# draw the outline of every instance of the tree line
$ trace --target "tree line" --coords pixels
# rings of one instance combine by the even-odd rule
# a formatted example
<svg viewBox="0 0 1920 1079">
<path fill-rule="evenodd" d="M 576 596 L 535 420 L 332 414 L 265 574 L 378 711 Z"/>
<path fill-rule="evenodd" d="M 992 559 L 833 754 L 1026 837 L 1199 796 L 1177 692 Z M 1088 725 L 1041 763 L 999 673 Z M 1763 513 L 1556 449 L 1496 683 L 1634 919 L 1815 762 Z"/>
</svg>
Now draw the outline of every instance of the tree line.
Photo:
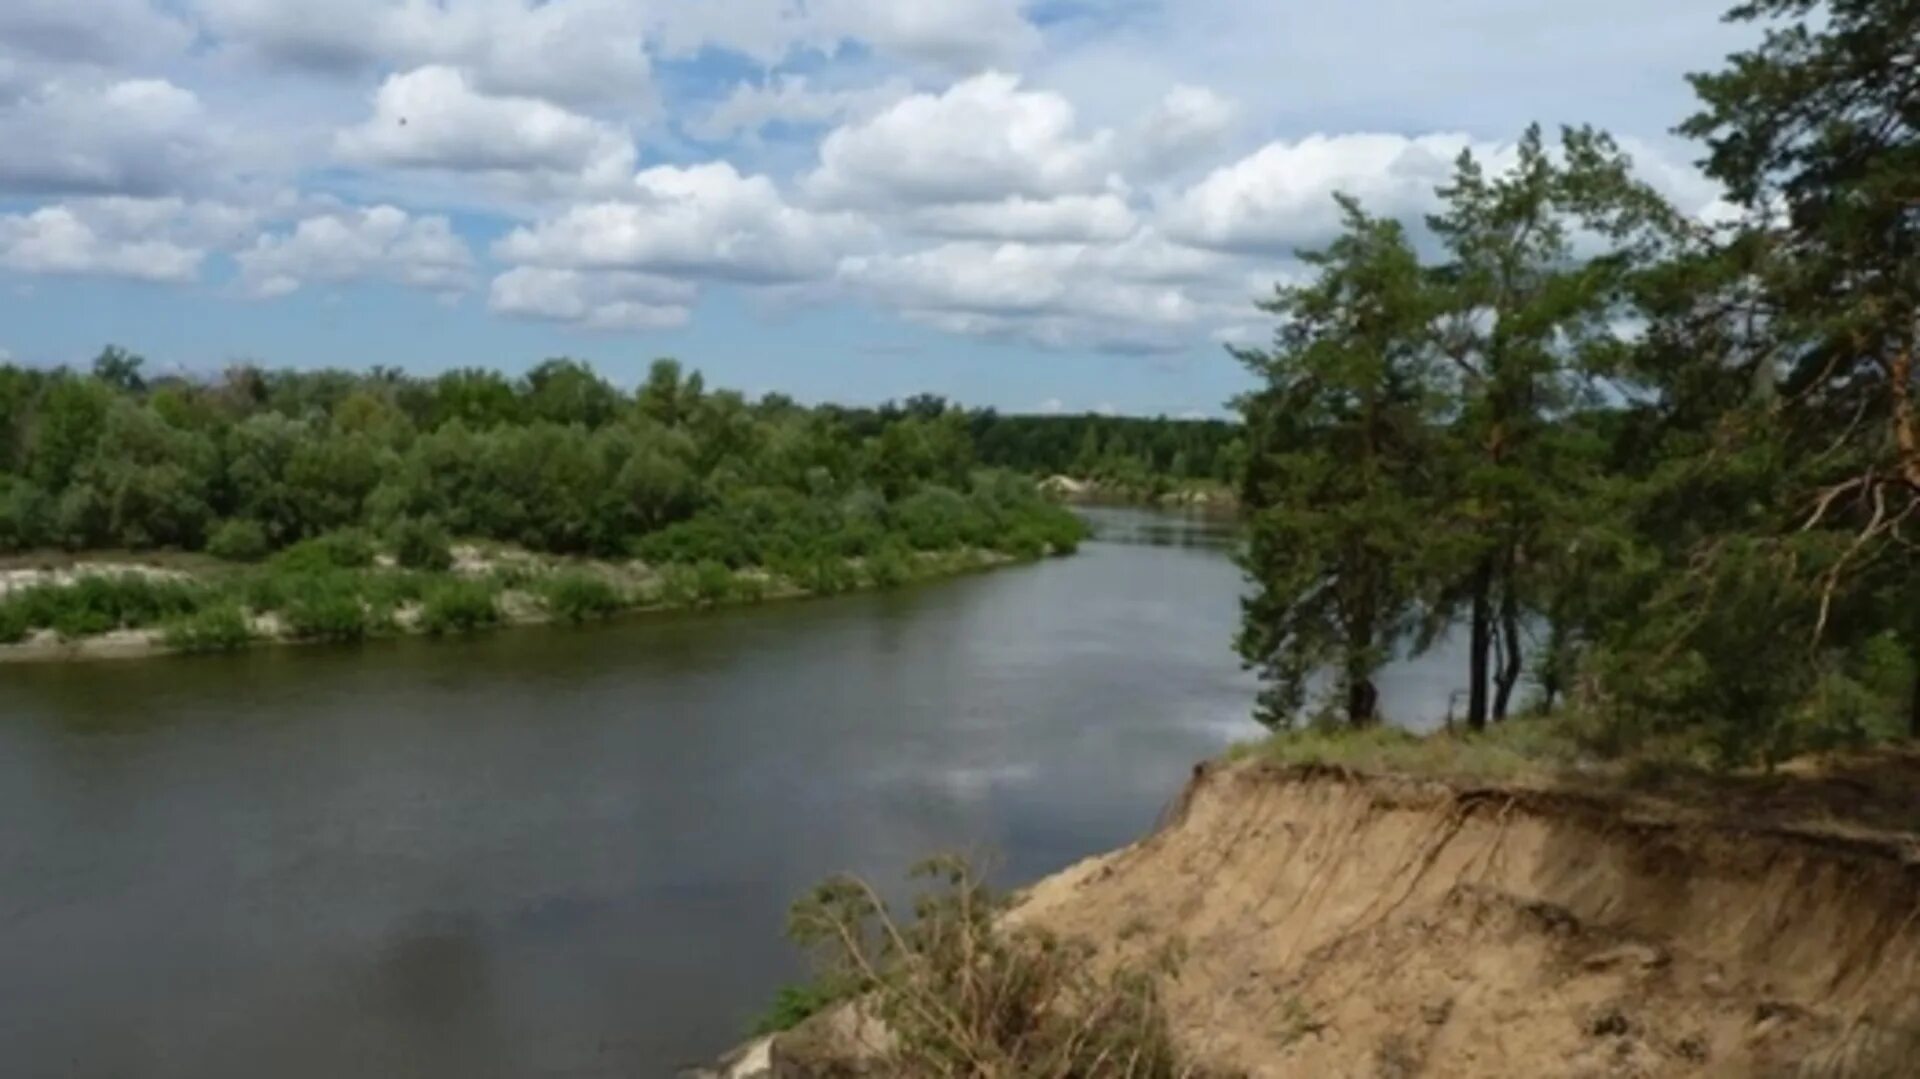
<svg viewBox="0 0 1920 1079">
<path fill-rule="evenodd" d="M 87 371 L 0 366 L 0 551 L 169 548 L 250 560 L 347 530 L 398 544 L 425 533 L 495 540 L 545 552 L 803 571 L 823 561 L 974 546 L 1027 554 L 1072 548 L 1081 526 L 1037 495 L 1030 480 L 985 466 L 972 429 L 978 418 L 938 401 L 870 410 L 804 407 L 776 394 L 752 402 L 662 359 L 633 393 L 620 390 L 578 360 L 550 359 L 518 379 L 476 368 L 417 378 L 396 370 L 269 371 L 242 364 L 216 378 L 146 377 L 140 356 L 109 346 Z"/>
<path fill-rule="evenodd" d="M 1381 720 L 1376 674 L 1388 660 L 1457 634 L 1467 643 L 1465 722 L 1477 730 L 1526 708 L 1568 711 L 1603 749 L 1667 744 L 1734 763 L 1920 730 L 1920 413 L 1920 367 L 1920 9 L 1904 0 L 1752 0 L 1727 17 L 1765 28 L 1761 43 L 1692 81 L 1700 106 L 1678 129 L 1697 142 L 1732 211 L 1711 223 L 1685 217 L 1638 177 L 1616 143 L 1590 128 L 1525 133 L 1512 166 L 1496 170 L 1464 152 L 1421 230 L 1377 216 L 1345 197 L 1340 236 L 1305 257 L 1313 277 L 1262 304 L 1280 321 L 1270 348 L 1237 350 L 1260 384 L 1240 401 L 1250 451 L 1240 487 L 1250 526 L 1245 561 L 1253 583 L 1237 647 L 1264 678 L 1263 716 L 1279 726 L 1316 718 L 1363 727 Z"/>
</svg>

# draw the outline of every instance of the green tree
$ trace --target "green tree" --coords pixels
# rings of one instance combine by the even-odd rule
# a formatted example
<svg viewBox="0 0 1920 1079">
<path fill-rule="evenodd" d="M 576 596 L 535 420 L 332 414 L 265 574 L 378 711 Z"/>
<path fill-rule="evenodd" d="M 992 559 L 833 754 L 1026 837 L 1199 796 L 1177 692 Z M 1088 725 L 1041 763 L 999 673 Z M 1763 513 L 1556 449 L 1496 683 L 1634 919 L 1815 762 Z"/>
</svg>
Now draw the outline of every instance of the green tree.
<svg viewBox="0 0 1920 1079">
<path fill-rule="evenodd" d="M 1448 257 L 1434 272 L 1445 312 L 1439 321 L 1442 351 L 1452 363 L 1456 389 L 1452 411 L 1452 498 L 1443 516 L 1462 567 L 1460 581 L 1436 610 L 1450 619 L 1455 602 L 1469 608 L 1469 727 L 1506 717 L 1525 662 L 1522 634 L 1528 613 L 1540 609 L 1537 579 L 1556 557 L 1547 537 L 1589 478 L 1590 464 L 1566 436 L 1565 416 L 1596 403 L 1591 380 L 1596 356 L 1610 356 L 1617 342 L 1614 320 L 1623 312 L 1631 268 L 1661 250 L 1660 239 L 1674 228 L 1671 212 L 1653 191 L 1633 178 L 1630 163 L 1606 136 L 1582 128 L 1565 131 L 1557 160 L 1548 153 L 1537 126 L 1524 133 L 1513 168 L 1491 178 L 1471 153 L 1462 153 L 1451 182 L 1439 190 L 1444 209 L 1427 221 Z M 1573 246 L 1576 232 L 1604 245 L 1602 253 L 1583 257 Z"/>
<path fill-rule="evenodd" d="M 1248 536 L 1243 562 L 1255 589 L 1245 601 L 1238 650 L 1263 676 L 1262 717 L 1272 725 L 1290 725 L 1306 704 L 1315 676 L 1330 667 L 1348 724 L 1364 727 L 1380 719 L 1375 674 L 1413 625 L 1419 604 L 1421 556 L 1434 479 L 1431 468 L 1438 396 L 1432 332 L 1434 295 L 1414 250 L 1398 222 L 1368 217 L 1351 199 L 1342 198 L 1345 233 L 1328 248 L 1302 256 L 1318 273 L 1310 285 L 1282 288 L 1261 307 L 1282 319 L 1272 349 L 1234 351 L 1264 385 L 1240 401 L 1252 450 L 1242 489 Z"/>
<path fill-rule="evenodd" d="M 1725 69 L 1691 78 L 1703 106 L 1681 129 L 1707 143 L 1706 169 L 1747 214 L 1730 251 L 1751 286 L 1747 316 L 1765 330 L 1760 375 L 1777 378 L 1779 427 L 1790 471 L 1781 500 L 1801 531 L 1837 529 L 1849 537 L 1820 572 L 1818 634 L 1841 643 L 1874 632 L 1871 621 L 1844 625 L 1833 616 L 1850 601 L 1845 591 L 1892 588 L 1908 610 L 1920 605 L 1920 562 L 1909 539 L 1920 505 L 1920 247 L 1920 54 L 1920 8 L 1907 0 L 1753 0 L 1731 10 L 1729 19 L 1766 25 L 1763 42 L 1731 57 Z M 1920 687 L 1915 683 L 1909 723 L 1920 738 Z M 1920 639 L 1908 629 L 1908 651 L 1920 660 Z"/>
</svg>

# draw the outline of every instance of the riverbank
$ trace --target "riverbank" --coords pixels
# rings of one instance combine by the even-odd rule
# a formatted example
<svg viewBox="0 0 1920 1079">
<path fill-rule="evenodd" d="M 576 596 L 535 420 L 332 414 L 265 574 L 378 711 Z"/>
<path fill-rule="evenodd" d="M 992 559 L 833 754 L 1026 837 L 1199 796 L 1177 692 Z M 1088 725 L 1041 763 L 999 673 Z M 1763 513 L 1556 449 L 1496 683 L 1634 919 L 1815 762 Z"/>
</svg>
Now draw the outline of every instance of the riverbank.
<svg viewBox="0 0 1920 1079">
<path fill-rule="evenodd" d="M 1040 489 L 1050 496 L 1070 504 L 1134 506 L 1172 510 L 1189 509 L 1227 514 L 1237 511 L 1240 503 L 1233 490 L 1225 484 L 1160 479 L 1143 483 L 1117 483 L 1106 480 L 1058 474 L 1040 481 Z"/>
<path fill-rule="evenodd" d="M 804 599 L 944 579 L 1071 553 L 1058 547 L 1023 556 L 981 548 L 906 553 L 808 566 L 803 574 L 779 574 L 762 568 L 730 569 L 713 562 L 690 565 L 555 558 L 507 547 L 464 545 L 454 548 L 448 569 L 429 572 L 405 570 L 384 556 L 367 568 L 295 572 L 226 566 L 205 559 L 102 560 L 60 556 L 32 569 L 33 558 L 16 556 L 0 574 L 0 634 L 13 639 L 0 644 L 0 664 L 139 659 L 265 646 L 347 642 L 400 635 L 462 636 L 498 627 L 591 622 L 614 618 Z"/>
<path fill-rule="evenodd" d="M 1904 1074 L 1920 1047 L 1920 1015 L 1912 994 L 1920 966 L 1920 813 L 1910 795 L 1920 781 L 1920 754 L 1910 749 L 1802 761 L 1771 775 L 1696 776 L 1639 784 L 1515 770 L 1447 752 L 1423 775 L 1296 763 L 1258 752 L 1200 766 L 1158 830 L 1132 846 L 1082 862 L 1026 888 L 1000 923 L 1007 936 L 1039 932 L 1082 949 L 1092 969 L 1156 972 L 1153 993 L 1184 1066 L 1208 1075 L 1599 1075 Z M 889 1033 L 843 1004 L 784 1034 L 753 1043 L 707 1076 L 909 1074 Z"/>
</svg>

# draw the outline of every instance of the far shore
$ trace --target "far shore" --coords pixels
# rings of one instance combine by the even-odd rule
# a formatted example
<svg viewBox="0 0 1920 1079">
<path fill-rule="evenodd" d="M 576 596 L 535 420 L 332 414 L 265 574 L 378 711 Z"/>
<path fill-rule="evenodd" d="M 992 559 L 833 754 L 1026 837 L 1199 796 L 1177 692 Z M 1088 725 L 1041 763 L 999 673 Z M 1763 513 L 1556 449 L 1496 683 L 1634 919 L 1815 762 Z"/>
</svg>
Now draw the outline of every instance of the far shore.
<svg viewBox="0 0 1920 1079">
<path fill-rule="evenodd" d="M 467 637 L 496 628 L 608 622 L 620 618 L 701 611 L 873 591 L 944 580 L 1031 561 L 989 549 L 966 548 L 920 555 L 909 578 L 886 586 L 856 573 L 854 585 L 821 593 L 759 570 L 735 571 L 733 581 L 754 586 L 732 588 L 725 597 L 679 601 L 640 600 L 593 618 L 567 619 L 547 609 L 532 592 L 506 588 L 495 597 L 496 621 L 463 632 L 435 633 L 424 624 L 417 604 L 394 609 L 391 620 L 362 639 L 368 640 L 415 636 Z M 19 642 L 0 645 L 0 665 L 128 660 L 240 651 L 259 647 L 354 643 L 293 634 L 275 612 L 249 612 L 251 634 L 243 644 L 219 649 L 185 649 L 167 644 L 165 627 L 124 628 L 72 639 L 45 628 Z M 39 562 L 44 568 L 30 571 L 19 567 L 34 562 L 29 558 L 12 558 L 12 569 L 0 569 L 0 599 L 12 590 L 42 584 L 64 586 L 83 576 L 141 576 L 193 580 L 199 575 L 167 557 L 137 561 L 89 561 L 83 556 L 68 555 Z M 653 571 L 633 564 L 575 561 L 563 567 L 595 573 L 644 588 Z M 445 576 L 475 578 L 492 571 L 494 563 L 464 550 L 460 566 Z M 193 560 L 196 571 L 219 564 Z M 853 559 L 848 566 L 857 572 L 861 563 Z M 548 573 L 562 567 L 548 563 Z"/>
</svg>

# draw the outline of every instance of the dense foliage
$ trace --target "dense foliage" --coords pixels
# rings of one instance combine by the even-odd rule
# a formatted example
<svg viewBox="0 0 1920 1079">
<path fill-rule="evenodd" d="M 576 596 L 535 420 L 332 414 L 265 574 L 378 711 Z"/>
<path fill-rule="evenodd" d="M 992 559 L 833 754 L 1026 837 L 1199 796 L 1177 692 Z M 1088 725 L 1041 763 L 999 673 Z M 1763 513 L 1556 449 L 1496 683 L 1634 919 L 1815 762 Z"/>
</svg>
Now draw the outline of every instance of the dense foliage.
<svg viewBox="0 0 1920 1079">
<path fill-rule="evenodd" d="M 1614 748 L 1664 743 L 1731 763 L 1920 730 L 1920 564 L 1913 534 L 1920 511 L 1920 181 L 1920 8 L 1904 0 L 1754 0 L 1729 17 L 1767 25 L 1763 43 L 1694 82 L 1703 107 L 1681 130 L 1705 142 L 1705 166 L 1737 212 L 1711 224 L 1684 219 L 1639 181 L 1616 145 L 1592 130 L 1568 130 L 1556 148 L 1529 131 L 1512 165 L 1495 174 L 1465 153 L 1421 242 L 1348 201 L 1344 235 L 1308 259 L 1318 276 L 1264 305 L 1282 320 L 1272 348 L 1239 353 L 1262 384 L 1242 401 L 1250 452 L 1241 490 L 1251 523 L 1246 563 L 1257 587 L 1247 603 L 1239 648 L 1267 680 L 1266 717 L 1277 725 L 1333 714 L 1356 726 L 1378 719 L 1374 672 L 1398 650 L 1420 651 L 1459 626 L 1468 644 L 1466 721 L 1475 730 L 1511 714 L 1525 674 L 1541 711 L 1572 699 L 1596 740 Z"/>
<path fill-rule="evenodd" d="M 110 346 L 87 372 L 0 367 L 0 552 L 40 548 L 201 550 L 237 562 L 275 557 L 311 570 L 361 568 L 386 549 L 406 568 L 446 570 L 453 537 L 491 539 L 545 552 L 793 569 L 825 559 L 855 559 L 970 546 L 1027 554 L 1073 547 L 1079 525 L 1036 495 L 1030 481 L 980 468 L 974 432 L 1004 422 L 925 400 L 880 410 L 806 409 L 778 396 L 751 403 L 660 360 L 636 392 L 624 394 L 579 362 L 552 359 L 518 380 L 475 369 L 416 379 L 386 369 L 367 374 L 232 369 L 215 382 L 142 378 L 140 358 Z"/>
</svg>

